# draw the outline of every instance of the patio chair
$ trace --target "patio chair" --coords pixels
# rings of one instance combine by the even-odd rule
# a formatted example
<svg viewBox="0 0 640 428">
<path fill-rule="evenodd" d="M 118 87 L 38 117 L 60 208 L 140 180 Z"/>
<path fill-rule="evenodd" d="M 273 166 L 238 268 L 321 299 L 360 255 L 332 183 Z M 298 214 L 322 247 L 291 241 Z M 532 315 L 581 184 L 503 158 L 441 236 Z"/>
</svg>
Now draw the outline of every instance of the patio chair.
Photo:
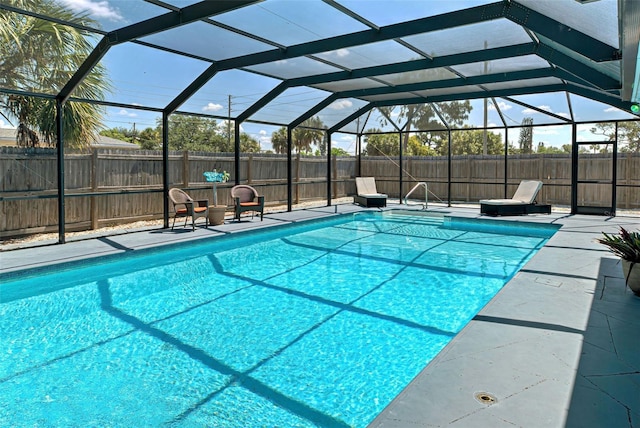
<svg viewBox="0 0 640 428">
<path fill-rule="evenodd" d="M 185 217 L 185 222 L 184 226 L 186 227 L 188 217 L 191 217 L 192 221 L 192 231 L 195 231 L 195 220 L 200 217 L 205 217 L 205 227 L 208 227 L 208 199 L 196 201 L 191 198 L 187 193 L 180 189 L 176 188 L 169 189 L 169 197 L 173 204 L 174 210 L 174 217 L 172 226 L 172 230 L 174 229 L 176 218 L 181 217 Z"/>
<path fill-rule="evenodd" d="M 231 196 L 234 200 L 234 205 L 235 219 L 239 221 L 241 213 L 246 212 L 252 212 L 252 218 L 254 213 L 260 213 L 260 220 L 263 221 L 264 200 L 264 196 L 259 196 L 257 192 L 253 187 L 246 185 L 235 185 L 230 192 Z"/>
<path fill-rule="evenodd" d="M 511 199 L 492 199 L 480 200 L 481 210 L 481 214 L 496 216 L 503 215 L 520 215 L 538 213 L 550 214 L 551 210 L 551 205 L 538 205 L 535 200 L 543 184 L 541 181 L 529 180 L 522 180 L 514 195 Z"/>
<path fill-rule="evenodd" d="M 356 177 L 355 180 L 357 193 L 354 197 L 354 202 L 365 207 L 386 207 L 387 199 L 387 195 L 385 194 L 378 193 L 374 177 Z"/>
</svg>

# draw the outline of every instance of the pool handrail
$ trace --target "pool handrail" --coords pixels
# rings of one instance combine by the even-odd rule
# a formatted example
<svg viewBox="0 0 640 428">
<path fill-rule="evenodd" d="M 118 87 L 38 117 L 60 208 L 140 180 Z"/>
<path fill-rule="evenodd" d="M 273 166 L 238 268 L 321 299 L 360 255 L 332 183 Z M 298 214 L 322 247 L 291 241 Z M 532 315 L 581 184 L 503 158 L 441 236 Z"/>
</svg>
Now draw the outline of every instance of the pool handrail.
<svg viewBox="0 0 640 428">
<path fill-rule="evenodd" d="M 425 192 L 425 201 L 423 209 L 426 210 L 428 209 L 428 186 L 426 182 L 419 182 L 405 195 L 404 199 L 404 203 L 408 206 L 408 198 L 418 187 L 423 186 L 424 186 Z"/>
</svg>

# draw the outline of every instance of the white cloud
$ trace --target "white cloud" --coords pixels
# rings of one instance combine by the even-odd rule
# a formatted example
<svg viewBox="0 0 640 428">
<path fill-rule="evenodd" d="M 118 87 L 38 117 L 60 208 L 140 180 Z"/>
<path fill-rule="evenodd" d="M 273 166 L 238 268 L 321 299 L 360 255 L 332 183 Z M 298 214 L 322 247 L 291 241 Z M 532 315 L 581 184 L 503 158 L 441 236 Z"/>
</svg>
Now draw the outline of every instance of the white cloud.
<svg viewBox="0 0 640 428">
<path fill-rule="evenodd" d="M 542 114 L 538 111 L 533 109 L 527 109 L 529 108 L 522 110 L 522 114 L 527 115 L 538 114 Z M 547 111 L 547 112 L 556 114 L 558 113 L 554 113 L 550 106 L 546 105 L 540 105 L 536 107 L 541 110 Z"/>
<path fill-rule="evenodd" d="M 562 117 L 569 119 L 572 118 L 570 114 L 566 112 L 554 112 L 552 108 L 550 106 L 546 105 L 538 105 L 537 108 Z M 527 115 L 542 114 L 541 112 L 531 109 L 526 109 L 522 110 L 522 115 Z"/>
<path fill-rule="evenodd" d="M 224 107 L 223 106 L 219 104 L 209 103 L 204 107 L 203 106 L 202 111 L 211 112 L 215 112 L 220 110 Z"/>
<path fill-rule="evenodd" d="M 559 135 L 568 137 L 567 130 L 566 126 L 562 125 L 556 126 L 539 126 L 535 128 L 535 133 L 536 137 L 543 135 L 557 136 Z M 559 145 L 565 142 L 562 141 L 555 141 Z"/>
<path fill-rule="evenodd" d="M 134 117 L 138 116 L 137 115 L 136 113 L 127 111 L 126 109 L 121 109 L 118 113 L 119 116 Z"/>
<path fill-rule="evenodd" d="M 261 150 L 264 151 L 270 150 L 273 148 L 271 140 L 271 137 L 265 133 L 265 135 L 261 134 L 265 131 L 261 131 L 261 133 L 259 137 L 258 138 Z"/>
<path fill-rule="evenodd" d="M 340 100 L 332 103 L 329 107 L 330 108 L 336 110 L 341 110 L 343 109 L 352 107 L 353 103 L 349 100 Z"/>
<path fill-rule="evenodd" d="M 229 131 L 229 121 L 227 120 L 222 120 L 219 123 L 218 121 L 216 126 L 217 128 L 220 132 L 227 132 L 228 129 Z M 232 119 L 231 124 L 231 133 L 233 136 L 234 128 L 234 122 Z M 240 133 L 245 132 L 245 129 L 241 123 L 240 128 Z M 203 110 L 207 108 L 206 106 Z M 210 105 L 212 105 L 211 102 Z M 211 110 L 214 111 L 216 110 Z"/>
<path fill-rule="evenodd" d="M 99 1 L 89 0 L 60 0 L 61 3 L 65 5 L 73 11 L 76 12 L 88 13 L 92 17 L 96 19 L 106 19 L 112 21 L 122 21 L 123 18 L 119 11 L 110 6 L 108 1 L 104 0 Z"/>
<path fill-rule="evenodd" d="M 329 52 L 330 55 L 334 55 L 339 58 L 343 58 L 349 55 L 350 53 L 348 49 L 343 48 L 341 49 L 340 49 Z"/>
<path fill-rule="evenodd" d="M 260 136 L 263 137 L 267 135 L 267 131 L 265 130 L 260 130 L 259 133 Z"/>
<path fill-rule="evenodd" d="M 612 112 L 616 112 L 620 110 L 614 107 L 609 107 L 604 110 L 604 112 L 610 113 Z"/>
<path fill-rule="evenodd" d="M 498 104 L 498 108 L 502 111 L 504 111 L 508 110 L 512 108 L 512 105 L 504 102 L 505 101 L 501 101 L 496 104 Z M 488 109 L 491 110 L 496 110 L 496 109 L 493 103 L 489 103 L 488 105 Z"/>
</svg>

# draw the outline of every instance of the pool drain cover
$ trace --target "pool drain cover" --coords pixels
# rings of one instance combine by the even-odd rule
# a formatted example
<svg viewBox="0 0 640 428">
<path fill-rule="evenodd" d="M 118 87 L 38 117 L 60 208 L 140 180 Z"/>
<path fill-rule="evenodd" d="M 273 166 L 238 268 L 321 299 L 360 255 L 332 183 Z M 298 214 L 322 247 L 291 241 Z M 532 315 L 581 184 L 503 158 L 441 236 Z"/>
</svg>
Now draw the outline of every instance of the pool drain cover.
<svg viewBox="0 0 640 428">
<path fill-rule="evenodd" d="M 490 405 L 494 404 L 497 402 L 497 398 L 491 394 L 490 394 L 486 392 L 480 392 L 475 394 L 475 399 L 481 403 L 483 404 Z"/>
</svg>

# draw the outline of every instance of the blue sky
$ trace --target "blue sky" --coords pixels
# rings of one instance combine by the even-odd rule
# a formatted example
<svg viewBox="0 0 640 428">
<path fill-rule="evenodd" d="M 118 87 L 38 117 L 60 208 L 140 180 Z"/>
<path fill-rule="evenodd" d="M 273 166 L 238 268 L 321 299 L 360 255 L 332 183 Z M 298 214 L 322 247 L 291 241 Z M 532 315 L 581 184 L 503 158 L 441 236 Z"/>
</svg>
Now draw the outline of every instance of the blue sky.
<svg viewBox="0 0 640 428">
<path fill-rule="evenodd" d="M 210 63 L 129 43 L 125 43 L 111 48 L 103 58 L 113 89 L 106 99 L 119 103 L 163 108 L 208 67 Z M 232 117 L 241 112 L 278 84 L 279 80 L 239 70 L 232 70 L 219 73 L 178 109 L 182 111 L 211 114 L 225 117 L 230 107 Z M 380 25 L 393 24 L 425 12 L 435 14 L 486 3 L 480 0 L 430 1 L 396 0 L 397 7 L 389 8 L 386 1 L 359 2 L 355 0 L 340 0 L 342 4 Z M 87 12 L 107 30 L 123 27 L 135 20 L 156 16 L 165 11 L 154 5 L 139 1 L 127 0 L 57 0 L 77 12 Z M 524 117 L 532 117 L 535 124 L 559 124 L 534 128 L 534 146 L 543 141 L 546 145 L 560 146 L 571 142 L 570 126 L 561 126 L 562 120 L 505 99 L 496 99 L 508 125 L 519 125 Z M 292 87 L 252 118 L 256 120 L 287 123 L 325 98 L 330 93 L 317 89 Z M 167 46 L 184 47 L 186 40 L 193 53 L 204 54 L 214 50 L 217 54 L 231 56 L 228 50 L 239 49 L 242 53 L 264 49 L 259 43 L 234 45 L 222 42 L 212 48 L 208 38 L 196 36 L 201 29 L 187 26 L 189 30 L 181 28 L 147 37 L 146 41 L 162 43 Z M 155 126 L 160 114 L 133 108 L 107 107 L 104 127 L 120 127 L 142 129 Z M 602 104 L 571 95 L 572 110 L 577 121 L 629 119 L 631 115 Z M 569 117 L 569 107 L 565 93 L 513 97 L 517 100 L 561 117 Z M 358 100 L 339 100 L 321 112 L 321 117 L 326 124 L 331 125 L 364 104 Z M 259 141 L 263 150 L 271 150 L 270 135 L 279 128 L 275 126 L 244 122 L 241 129 Z M 278 15 L 281 19 L 293 5 L 299 6 L 302 0 L 269 0 L 269 8 L 254 8 L 258 16 Z M 467 124 L 476 127 L 483 126 L 483 100 L 472 100 L 473 109 Z M 333 134 L 333 144 L 353 153 L 355 149 L 355 136 L 347 134 Z M 341 33 L 340 22 L 325 23 L 315 20 L 314 33 Z M 225 19 L 234 24 L 264 30 L 259 22 L 244 22 L 241 14 L 231 14 Z M 283 29 L 267 29 L 284 42 L 294 43 L 292 33 Z M 502 121 L 489 102 L 488 126 L 501 126 Z M 182 7 L 195 2 L 195 0 L 170 0 L 169 3 Z M 381 127 L 374 112 L 366 127 Z M 578 138 L 582 141 L 595 138 L 587 131 L 581 130 Z M 295 23 L 315 18 L 312 13 L 301 14 Z M 326 3 L 306 3 L 328 13 Z M 320 55 L 348 56 L 348 49 Z M 509 132 L 509 140 L 516 143 L 519 135 L 517 130 Z M 307 58 L 295 59 L 297 67 L 305 67 Z M 254 67 L 265 71 L 270 67 L 286 66 L 279 64 Z M 10 126 L 0 118 L 0 127 Z M 352 59 L 367 60 L 363 54 Z M 299 31 L 302 37 L 310 30 Z M 216 34 L 206 34 L 215 40 Z M 353 21 L 344 24 L 353 27 Z M 283 25 L 294 22 L 285 20 Z"/>
</svg>

